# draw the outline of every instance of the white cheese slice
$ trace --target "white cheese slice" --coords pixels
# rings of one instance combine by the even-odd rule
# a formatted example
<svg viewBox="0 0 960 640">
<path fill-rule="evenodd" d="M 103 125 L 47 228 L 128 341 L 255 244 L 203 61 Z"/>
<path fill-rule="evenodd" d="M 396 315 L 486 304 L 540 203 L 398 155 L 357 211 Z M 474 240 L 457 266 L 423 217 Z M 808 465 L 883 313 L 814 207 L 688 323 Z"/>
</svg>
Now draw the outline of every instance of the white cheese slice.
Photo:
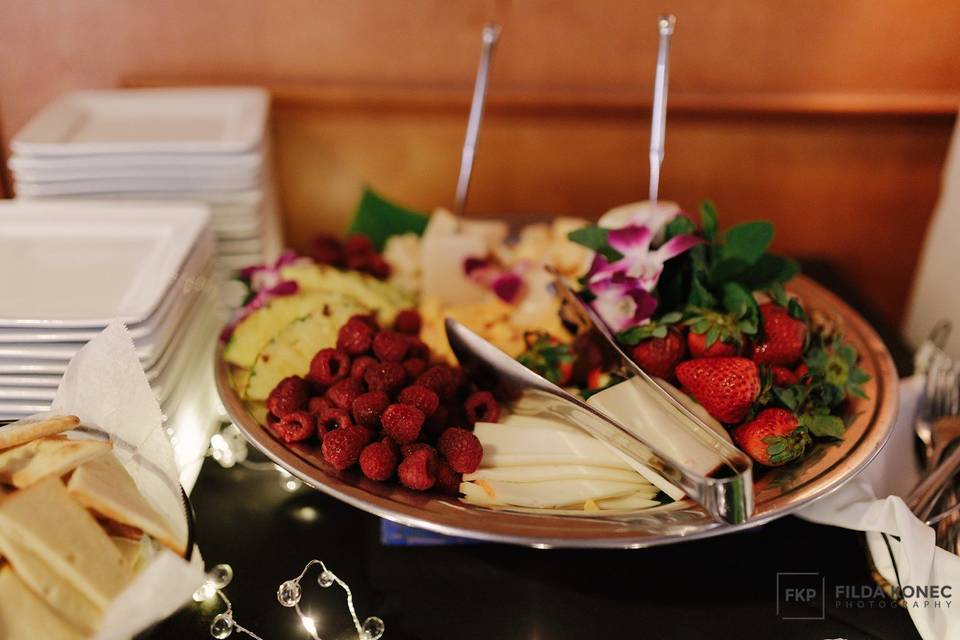
<svg viewBox="0 0 960 640">
<path fill-rule="evenodd" d="M 706 442 L 701 440 L 683 424 L 681 414 L 664 400 L 655 395 L 654 389 L 641 379 L 636 377 L 615 385 L 590 397 L 587 403 L 618 421 L 630 430 L 683 465 L 705 476 L 723 464 L 723 457 Z"/>
<path fill-rule="evenodd" d="M 638 483 L 647 487 L 654 493 L 659 491 L 634 471 L 614 468 L 573 464 L 564 465 L 508 466 L 489 468 L 482 468 L 473 473 L 464 474 L 463 481 L 471 481 L 479 479 L 515 482 L 534 482 L 554 480 L 572 480 L 576 479 L 591 480 L 602 480 Z"/>
<path fill-rule="evenodd" d="M 529 482 L 482 481 L 484 486 L 473 483 L 462 483 L 459 490 L 467 496 L 467 500 L 483 504 L 516 506 L 534 508 L 550 508 L 593 500 L 598 500 L 629 495 L 637 492 L 637 483 L 585 480 L 555 480 L 557 481 Z"/>
<path fill-rule="evenodd" d="M 658 501 L 654 500 L 649 496 L 642 492 L 638 492 L 633 494 L 621 497 L 604 499 L 597 502 L 597 506 L 602 510 L 632 511 L 650 508 L 661 505 Z"/>
</svg>

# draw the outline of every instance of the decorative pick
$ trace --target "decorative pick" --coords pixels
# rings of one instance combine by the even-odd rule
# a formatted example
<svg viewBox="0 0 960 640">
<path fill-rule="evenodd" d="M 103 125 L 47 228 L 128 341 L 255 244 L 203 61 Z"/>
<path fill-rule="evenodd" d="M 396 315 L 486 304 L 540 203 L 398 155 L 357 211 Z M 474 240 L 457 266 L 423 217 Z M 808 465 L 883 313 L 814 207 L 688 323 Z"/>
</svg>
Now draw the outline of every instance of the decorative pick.
<svg viewBox="0 0 960 640">
<path fill-rule="evenodd" d="M 475 82 L 471 106 L 462 153 L 460 169 L 456 192 L 455 213 L 459 218 L 463 214 L 470 184 L 478 136 L 483 114 L 489 71 L 495 47 L 501 32 L 501 26 L 493 24 L 486 24 L 482 32 L 482 48 L 480 60 Z"/>
<path fill-rule="evenodd" d="M 659 40 L 654 92 L 649 156 L 650 170 L 649 199 L 651 206 L 656 205 L 658 197 L 661 165 L 664 157 L 665 124 L 667 103 L 670 40 L 674 30 L 676 19 L 673 15 L 663 15 L 658 18 Z"/>
</svg>

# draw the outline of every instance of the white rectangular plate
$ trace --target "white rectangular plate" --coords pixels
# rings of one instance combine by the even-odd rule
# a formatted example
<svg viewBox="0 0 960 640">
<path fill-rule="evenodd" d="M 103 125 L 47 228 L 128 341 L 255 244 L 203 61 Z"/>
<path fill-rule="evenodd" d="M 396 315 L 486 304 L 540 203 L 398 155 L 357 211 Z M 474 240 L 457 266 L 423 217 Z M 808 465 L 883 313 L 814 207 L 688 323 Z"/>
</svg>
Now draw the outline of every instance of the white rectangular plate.
<svg viewBox="0 0 960 640">
<path fill-rule="evenodd" d="M 159 305 L 208 221 L 209 211 L 201 204 L 128 205 L 123 203 L 39 201 L 0 202 L 0 273 L 6 274 L 0 281 L 0 327 L 103 327 L 116 317 L 133 324 L 145 321 Z"/>
<path fill-rule="evenodd" d="M 83 91 L 66 94 L 42 110 L 12 139 L 11 146 L 16 153 L 31 156 L 134 153 L 236 153 L 249 151 L 259 146 L 263 139 L 269 101 L 266 91 L 253 88 L 184 88 Z"/>
</svg>

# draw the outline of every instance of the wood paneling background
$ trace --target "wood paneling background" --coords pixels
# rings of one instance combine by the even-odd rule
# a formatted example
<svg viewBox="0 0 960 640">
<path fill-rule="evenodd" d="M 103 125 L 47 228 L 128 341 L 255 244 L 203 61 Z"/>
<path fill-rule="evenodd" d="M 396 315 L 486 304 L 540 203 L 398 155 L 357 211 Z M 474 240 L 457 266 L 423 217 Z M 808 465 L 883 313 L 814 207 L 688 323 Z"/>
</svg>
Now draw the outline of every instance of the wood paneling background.
<svg viewBox="0 0 960 640">
<path fill-rule="evenodd" d="M 461 0 L 282 0 L 278 1 L 0 0 L 0 121 L 7 137 L 47 102 L 68 89 L 133 84 L 244 83 L 268 85 L 274 93 L 273 131 L 289 242 L 302 248 L 315 230 L 342 228 L 364 181 L 401 202 L 426 209 L 452 202 L 470 84 L 477 60 L 479 26 L 492 19 L 505 26 L 491 81 L 489 117 L 483 131 L 469 211 L 471 215 L 599 214 L 612 205 L 642 198 L 646 191 L 647 116 L 655 48 L 654 16 L 668 10 L 679 16 L 671 69 L 671 103 L 662 194 L 691 208 L 704 196 L 716 200 L 725 223 L 764 216 L 778 223 L 777 248 L 798 257 L 832 260 L 891 321 L 899 321 L 926 223 L 938 193 L 940 172 L 960 93 L 960 2 L 901 0 L 719 0 L 708 3 L 695 0 Z"/>
</svg>

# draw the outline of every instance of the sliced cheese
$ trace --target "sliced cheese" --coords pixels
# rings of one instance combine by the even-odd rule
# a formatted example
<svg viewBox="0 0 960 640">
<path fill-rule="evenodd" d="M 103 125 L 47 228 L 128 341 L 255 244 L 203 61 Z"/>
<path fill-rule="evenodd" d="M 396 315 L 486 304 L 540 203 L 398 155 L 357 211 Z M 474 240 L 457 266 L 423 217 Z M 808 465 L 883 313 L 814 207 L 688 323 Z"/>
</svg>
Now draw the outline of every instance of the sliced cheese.
<svg viewBox="0 0 960 640">
<path fill-rule="evenodd" d="M 642 492 L 621 497 L 604 499 L 597 502 L 600 509 L 606 511 L 610 510 L 627 511 L 635 511 L 660 506 L 660 502 L 652 499 L 652 497 Z"/>
<path fill-rule="evenodd" d="M 485 504 L 518 506 L 532 508 L 552 508 L 577 503 L 582 504 L 588 500 L 599 500 L 633 494 L 637 491 L 637 483 L 584 480 L 564 480 L 523 483 L 495 481 L 484 481 L 490 492 L 473 483 L 465 482 L 460 485 L 460 491 L 466 495 L 469 501 Z"/>
<path fill-rule="evenodd" d="M 639 377 L 635 377 L 610 387 L 592 396 L 587 400 L 588 404 L 615 419 L 631 431 L 681 464 L 701 474 L 706 475 L 724 464 L 724 458 L 717 453 L 710 440 L 702 439 L 690 431 L 689 427 L 682 422 L 682 414 L 665 400 L 656 394 L 654 389 Z M 713 428 L 718 434 L 722 432 L 725 439 L 729 439 L 723 428 L 718 425 L 719 429 Z M 673 389 L 673 393 L 680 394 L 679 390 Z"/>
<path fill-rule="evenodd" d="M 573 464 L 566 465 L 510 466 L 487 468 L 482 468 L 473 473 L 464 474 L 463 481 L 470 481 L 480 479 L 516 482 L 533 482 L 555 480 L 572 480 L 576 479 L 591 480 L 603 480 L 638 483 L 647 487 L 656 494 L 657 489 L 651 485 L 641 476 L 634 471 L 607 467 L 589 466 Z"/>
<path fill-rule="evenodd" d="M 0 534 L 0 548 L 18 575 L 29 587 L 32 591 L 43 599 L 47 605 L 72 625 L 86 633 L 93 633 L 98 627 L 103 614 L 103 609 L 95 604 L 80 591 L 66 581 L 39 556 L 21 544 L 13 542 L 6 536 Z"/>
<path fill-rule="evenodd" d="M 0 504 L 0 536 L 24 547 L 41 558 L 47 565 L 99 607 L 105 608 L 132 578 L 132 574 L 124 564 L 122 556 L 110 539 L 88 511 L 70 497 L 59 478 L 50 477 L 5 498 Z"/>
<path fill-rule="evenodd" d="M 59 617 L 36 595 L 24 583 L 8 565 L 0 569 L 0 636 L 6 640 L 36 640 L 40 639 L 79 640 L 86 636 Z"/>
<path fill-rule="evenodd" d="M 78 466 L 110 450 L 112 446 L 110 442 L 93 440 L 70 440 L 63 438 L 52 437 L 40 439 L 0 452 L 0 482 L 13 485 L 19 488 L 27 487 L 47 477 L 53 476 L 58 477 L 64 475 Z"/>
<path fill-rule="evenodd" d="M 116 457 L 111 454 L 100 456 L 78 467 L 71 476 L 67 486 L 69 495 L 86 507 L 108 518 L 143 531 L 178 554 L 183 555 L 185 542 L 178 539 L 162 516 L 146 502 L 133 480 Z"/>
</svg>

